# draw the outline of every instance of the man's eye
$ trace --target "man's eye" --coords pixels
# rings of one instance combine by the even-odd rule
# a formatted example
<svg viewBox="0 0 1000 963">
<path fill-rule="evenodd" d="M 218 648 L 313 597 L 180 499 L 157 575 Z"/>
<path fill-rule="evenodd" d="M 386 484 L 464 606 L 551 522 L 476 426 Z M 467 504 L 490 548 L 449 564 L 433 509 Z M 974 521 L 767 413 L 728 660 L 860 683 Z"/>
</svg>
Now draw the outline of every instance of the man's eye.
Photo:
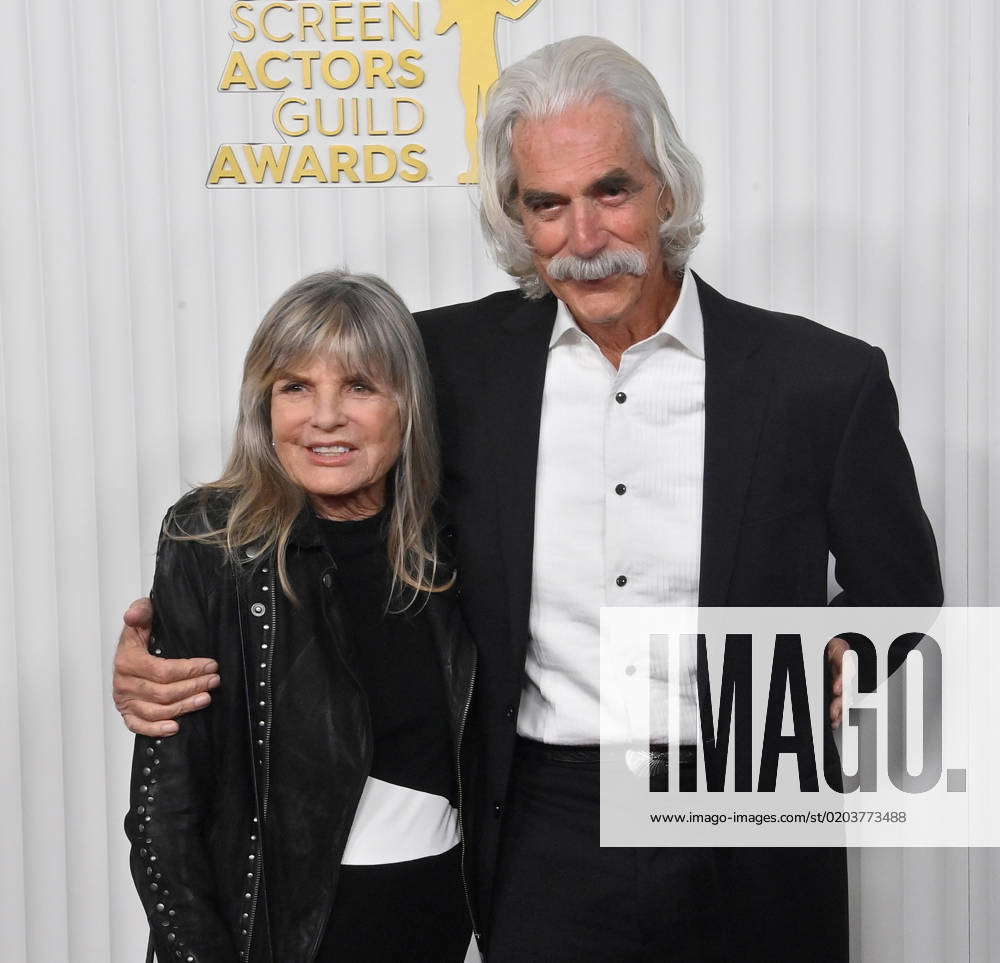
<svg viewBox="0 0 1000 963">
<path fill-rule="evenodd" d="M 528 207 L 532 214 L 538 215 L 542 215 L 554 212 L 559 209 L 559 202 L 554 200 L 539 200 L 529 204 Z"/>
<path fill-rule="evenodd" d="M 542 221 L 554 220 L 558 218 L 562 209 L 558 204 L 552 203 L 547 203 L 532 209 L 532 215 Z"/>
</svg>

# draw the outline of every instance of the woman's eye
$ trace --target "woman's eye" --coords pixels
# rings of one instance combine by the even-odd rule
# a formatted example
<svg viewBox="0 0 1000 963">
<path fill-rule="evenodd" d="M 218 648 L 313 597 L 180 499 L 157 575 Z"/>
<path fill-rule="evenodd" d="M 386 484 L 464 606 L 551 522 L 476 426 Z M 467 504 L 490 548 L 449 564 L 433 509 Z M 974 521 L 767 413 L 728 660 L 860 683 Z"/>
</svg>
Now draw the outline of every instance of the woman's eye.
<svg viewBox="0 0 1000 963">
<path fill-rule="evenodd" d="M 373 390 L 369 384 L 359 381 L 351 384 L 350 389 L 351 393 L 369 393 Z"/>
<path fill-rule="evenodd" d="M 296 382 L 288 382 L 279 385 L 279 393 L 294 393 L 304 389 L 304 385 L 300 382 Z"/>
</svg>

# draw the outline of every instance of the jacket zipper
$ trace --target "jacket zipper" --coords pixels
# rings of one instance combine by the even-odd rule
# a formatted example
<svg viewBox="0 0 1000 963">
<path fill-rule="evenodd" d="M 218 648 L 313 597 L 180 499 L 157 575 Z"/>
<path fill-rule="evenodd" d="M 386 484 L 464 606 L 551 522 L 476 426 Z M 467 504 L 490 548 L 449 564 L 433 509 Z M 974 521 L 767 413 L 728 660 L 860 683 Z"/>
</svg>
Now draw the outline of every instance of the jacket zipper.
<svg viewBox="0 0 1000 963">
<path fill-rule="evenodd" d="M 271 564 L 269 596 L 270 594 L 271 628 L 270 645 L 268 651 L 265 692 L 267 692 L 267 711 L 264 741 L 264 790 L 262 808 L 262 819 L 266 819 L 268 809 L 270 737 L 272 725 L 273 698 L 271 673 L 273 661 L 273 644 L 277 637 L 276 624 L 276 585 L 274 565 Z M 260 840 L 262 845 L 263 838 L 261 834 Z"/>
<path fill-rule="evenodd" d="M 263 751 L 263 789 L 261 810 L 257 830 L 257 871 L 255 875 L 253 895 L 248 923 L 248 936 L 246 952 L 247 963 L 250 961 L 256 915 L 259 899 L 261 879 L 263 875 L 263 830 L 267 812 L 269 788 L 269 757 L 272 716 L 271 670 L 273 658 L 273 642 L 277 637 L 275 583 L 274 565 L 272 561 L 269 582 L 270 608 L 270 630 L 268 654 L 265 660 L 267 666 L 265 670 L 266 716 Z"/>
<path fill-rule="evenodd" d="M 460 870 L 463 889 L 467 908 L 474 936 L 478 945 L 479 937 L 469 892 L 465 868 L 466 854 L 466 839 L 465 828 L 462 816 L 463 812 L 463 800 L 461 766 L 461 749 L 467 717 L 473 695 L 478 662 L 478 655 L 474 650 L 472 671 L 468 688 L 468 693 L 459 728 L 456 751 L 456 768 L 458 799 L 458 809 L 461 851 Z"/>
</svg>

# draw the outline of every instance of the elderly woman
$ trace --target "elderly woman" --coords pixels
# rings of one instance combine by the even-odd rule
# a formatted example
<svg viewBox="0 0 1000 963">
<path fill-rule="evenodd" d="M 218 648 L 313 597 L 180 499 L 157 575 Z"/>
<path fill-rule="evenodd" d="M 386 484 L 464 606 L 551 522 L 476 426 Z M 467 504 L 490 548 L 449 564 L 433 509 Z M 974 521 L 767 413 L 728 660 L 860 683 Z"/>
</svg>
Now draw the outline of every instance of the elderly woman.
<svg viewBox="0 0 1000 963">
<path fill-rule="evenodd" d="M 472 926 L 461 866 L 461 753 L 474 676 L 474 653 L 452 601 L 453 572 L 441 556 L 432 510 L 438 490 L 438 455 L 430 384 L 421 340 L 411 316 L 394 291 L 375 277 L 330 272 L 310 276 L 285 291 L 263 319 L 246 356 L 234 446 L 223 477 L 182 497 L 164 520 L 154 581 L 154 652 L 172 658 L 210 651 L 224 680 L 209 710 L 197 714 L 170 740 L 136 737 L 127 832 L 132 843 L 132 873 L 150 921 L 151 943 L 162 961 L 462 960 Z"/>
</svg>

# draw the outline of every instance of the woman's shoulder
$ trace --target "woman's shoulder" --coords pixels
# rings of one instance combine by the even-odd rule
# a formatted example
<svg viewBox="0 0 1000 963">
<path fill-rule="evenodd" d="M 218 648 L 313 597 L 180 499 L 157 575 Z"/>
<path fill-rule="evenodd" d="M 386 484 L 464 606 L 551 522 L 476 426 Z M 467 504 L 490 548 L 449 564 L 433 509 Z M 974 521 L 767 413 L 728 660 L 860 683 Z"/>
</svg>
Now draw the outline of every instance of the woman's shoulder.
<svg viewBox="0 0 1000 963">
<path fill-rule="evenodd" d="M 154 606 L 154 632 L 163 654 L 170 658 L 184 658 L 204 655 L 219 659 L 228 649 L 228 632 L 233 624 L 236 598 L 234 580 L 238 573 L 231 561 L 225 545 L 226 501 L 211 490 L 196 489 L 186 493 L 168 509 L 164 518 L 158 543 L 151 595 Z M 192 646 L 200 646 L 204 649 L 196 651 Z"/>
<path fill-rule="evenodd" d="M 226 528 L 235 493 L 203 487 L 187 492 L 167 510 L 162 523 L 157 552 L 157 572 L 170 573 L 177 571 L 199 571 L 216 575 L 230 568 L 229 554 L 226 549 Z"/>
<path fill-rule="evenodd" d="M 198 487 L 187 492 L 167 510 L 163 522 L 163 533 L 169 537 L 187 539 L 199 539 L 211 536 L 225 529 L 236 495 L 235 491 L 203 487 Z"/>
</svg>

